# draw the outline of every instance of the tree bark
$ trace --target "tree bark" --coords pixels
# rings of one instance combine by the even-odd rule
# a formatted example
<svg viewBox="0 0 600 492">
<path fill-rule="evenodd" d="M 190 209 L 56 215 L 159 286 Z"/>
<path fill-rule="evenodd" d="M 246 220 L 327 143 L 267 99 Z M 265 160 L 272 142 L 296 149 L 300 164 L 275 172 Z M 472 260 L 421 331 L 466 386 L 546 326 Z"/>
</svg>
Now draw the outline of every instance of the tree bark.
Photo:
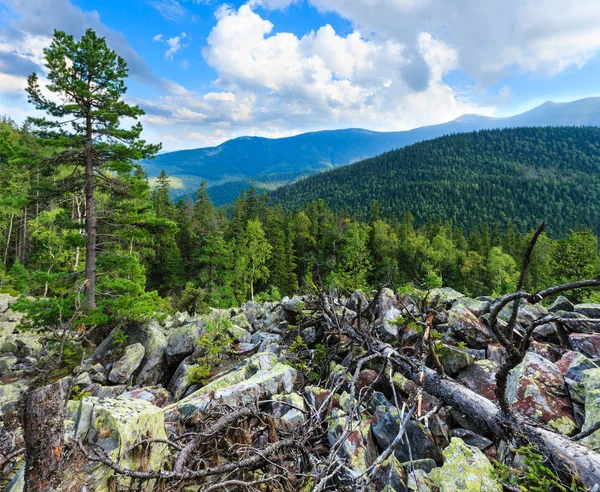
<svg viewBox="0 0 600 492">
<path fill-rule="evenodd" d="M 85 194 L 86 200 L 86 231 L 87 235 L 85 275 L 86 279 L 85 293 L 86 299 L 86 307 L 88 310 L 93 309 L 96 305 L 95 290 L 96 292 L 96 254 L 97 232 L 97 224 L 94 195 L 94 169 L 92 149 L 92 132 L 91 119 L 88 115 L 86 119 L 86 139 L 84 155 L 86 174 Z"/>
<path fill-rule="evenodd" d="M 24 434 L 26 453 L 25 478 L 25 492 L 47 491 L 59 486 L 62 478 L 61 460 L 63 449 L 64 419 L 64 410 L 68 394 L 68 382 L 63 380 L 31 391 L 25 396 L 24 427 Z"/>
</svg>

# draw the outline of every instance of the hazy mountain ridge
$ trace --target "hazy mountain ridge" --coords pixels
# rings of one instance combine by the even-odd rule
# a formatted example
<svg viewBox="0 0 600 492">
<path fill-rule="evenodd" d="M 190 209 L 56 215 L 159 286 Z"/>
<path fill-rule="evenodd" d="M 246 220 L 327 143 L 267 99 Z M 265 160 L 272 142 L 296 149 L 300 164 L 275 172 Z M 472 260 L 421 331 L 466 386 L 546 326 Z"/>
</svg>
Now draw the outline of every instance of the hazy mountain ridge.
<svg viewBox="0 0 600 492">
<path fill-rule="evenodd" d="M 271 189 L 292 181 L 333 168 L 343 166 L 421 141 L 446 135 L 484 129 L 509 128 L 528 126 L 580 126 L 585 125 L 600 126 L 600 97 L 592 97 L 566 103 L 547 102 L 533 109 L 514 116 L 499 118 L 468 114 L 446 123 L 397 132 L 378 132 L 355 128 L 312 132 L 290 137 L 274 139 L 259 137 L 241 137 L 227 141 L 218 146 L 164 153 L 157 156 L 154 160 L 144 162 L 150 177 L 157 176 L 163 168 L 169 176 L 180 179 L 182 184 L 173 191 L 178 197 L 194 192 L 203 178 L 208 182 L 211 195 L 217 205 L 232 201 L 254 179 L 258 185 Z"/>
</svg>

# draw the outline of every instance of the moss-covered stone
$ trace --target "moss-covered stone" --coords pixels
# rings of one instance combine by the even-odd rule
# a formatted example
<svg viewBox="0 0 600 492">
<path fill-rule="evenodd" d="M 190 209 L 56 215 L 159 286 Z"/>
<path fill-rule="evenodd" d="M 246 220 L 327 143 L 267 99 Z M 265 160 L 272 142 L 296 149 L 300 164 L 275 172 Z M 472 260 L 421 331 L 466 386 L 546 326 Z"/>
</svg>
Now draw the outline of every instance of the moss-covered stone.
<svg viewBox="0 0 600 492">
<path fill-rule="evenodd" d="M 116 384 L 123 384 L 129 381 L 134 373 L 140 366 L 143 360 L 145 353 L 144 346 L 140 343 L 136 343 L 126 347 L 124 354 L 114 365 L 108 377 L 109 381 Z"/>
<path fill-rule="evenodd" d="M 460 438 L 452 438 L 449 446 L 443 450 L 444 464 L 441 468 L 435 468 L 429 473 L 429 477 L 441 492 L 502 492 L 504 488 L 495 480 L 493 466 L 484 454 L 478 448 L 466 445 Z"/>
<path fill-rule="evenodd" d="M 28 389 L 28 385 L 26 381 L 22 380 L 23 381 L 17 381 L 13 383 L 0 385 L 0 416 L 7 411 L 9 407 L 16 403 L 23 395 Z"/>
<path fill-rule="evenodd" d="M 585 419 L 582 431 L 588 430 L 600 420 L 600 368 L 595 369 L 589 369 L 583 372 L 581 379 L 585 389 Z M 600 430 L 597 430 L 589 436 L 581 440 L 582 443 L 600 453 Z"/>
<path fill-rule="evenodd" d="M 252 341 L 252 337 L 251 333 L 247 330 L 237 325 L 231 325 L 227 330 L 231 337 L 239 342 L 244 343 L 249 343 Z"/>
<path fill-rule="evenodd" d="M 443 343 L 437 342 L 434 347 L 440 361 L 446 373 L 451 375 L 455 374 L 471 365 L 475 361 L 475 357 L 466 350 L 450 345 Z"/>
</svg>

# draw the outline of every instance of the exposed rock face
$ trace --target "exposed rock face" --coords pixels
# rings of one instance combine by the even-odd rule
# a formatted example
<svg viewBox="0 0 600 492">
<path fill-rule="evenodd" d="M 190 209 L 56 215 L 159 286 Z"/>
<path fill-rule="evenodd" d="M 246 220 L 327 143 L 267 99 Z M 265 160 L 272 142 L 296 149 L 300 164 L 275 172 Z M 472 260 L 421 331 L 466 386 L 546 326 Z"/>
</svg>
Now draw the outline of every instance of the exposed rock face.
<svg viewBox="0 0 600 492">
<path fill-rule="evenodd" d="M 134 373 L 141 365 L 145 352 L 143 345 L 139 343 L 135 343 L 135 344 L 127 346 L 123 355 L 113 366 L 108 378 L 113 383 L 118 384 L 122 384 L 126 383 L 130 380 Z"/>
<path fill-rule="evenodd" d="M 475 362 L 460 373 L 458 378 L 460 382 L 475 392 L 492 401 L 496 401 L 496 374 L 499 368 L 498 364 L 492 360 L 484 359 Z"/>
<path fill-rule="evenodd" d="M 338 454 L 340 457 L 348 460 L 348 472 L 351 479 L 359 476 L 372 464 L 376 457 L 376 447 L 370 431 L 370 423 L 367 421 L 352 423 L 352 432 L 340 447 Z M 334 415 L 329 426 L 329 430 L 327 435 L 330 446 L 335 446 L 344 432 L 347 421 L 345 416 L 336 416 Z"/>
<path fill-rule="evenodd" d="M 600 304 L 590 303 L 585 303 L 581 304 L 574 305 L 574 311 L 578 313 L 582 314 L 589 318 L 593 318 L 597 319 L 600 318 Z"/>
<path fill-rule="evenodd" d="M 561 311 L 571 312 L 574 311 L 574 305 L 564 296 L 560 295 L 548 308 L 549 313 L 555 313 Z"/>
<path fill-rule="evenodd" d="M 459 492 L 463 491 L 502 492 L 503 488 L 495 479 L 493 466 L 484 454 L 478 448 L 466 445 L 461 439 L 453 437 L 450 444 L 443 452 L 444 463 L 443 467 L 432 470 L 429 476 L 441 492 Z"/>
<path fill-rule="evenodd" d="M 575 350 L 584 354 L 593 359 L 600 358 L 600 334 L 579 334 L 575 333 L 569 335 L 570 342 Z"/>
<path fill-rule="evenodd" d="M 168 366 L 173 366 L 180 363 L 184 358 L 193 353 L 197 345 L 197 341 L 203 336 L 205 332 L 204 325 L 200 322 L 195 322 L 190 324 L 186 324 L 172 329 L 168 335 L 165 351 Z"/>
<path fill-rule="evenodd" d="M 556 365 L 534 353 L 528 351 L 522 363 L 510 371 L 507 388 L 507 397 L 514 410 L 537 421 L 548 425 L 557 431 L 567 435 L 572 434 L 577 427 L 573 414 L 572 406 L 563 376 Z"/>
<path fill-rule="evenodd" d="M 458 338 L 464 341 L 471 347 L 481 349 L 486 347 L 491 341 L 491 337 L 485 325 L 468 309 L 461 305 L 457 305 L 448 311 L 448 324 Z"/>
<path fill-rule="evenodd" d="M 454 346 L 442 343 L 436 343 L 434 347 L 445 372 L 451 375 L 458 373 L 461 370 L 471 365 L 475 361 L 475 357 L 468 351 Z"/>
<path fill-rule="evenodd" d="M 595 368 L 584 371 L 581 378 L 585 391 L 585 419 L 582 431 L 587 431 L 600 421 L 600 368 Z M 600 430 L 598 430 L 582 440 L 585 444 L 596 451 L 600 451 Z"/>
<path fill-rule="evenodd" d="M 258 399 L 266 398 L 278 393 L 291 393 L 296 377 L 296 371 L 289 366 L 278 362 L 274 354 L 268 352 L 256 354 L 244 361 L 233 371 L 208 384 L 197 391 L 176 403 L 165 408 L 165 412 L 170 420 L 178 418 L 184 421 L 193 420 L 196 415 L 205 411 L 217 401 L 233 406 L 250 404 Z"/>
</svg>

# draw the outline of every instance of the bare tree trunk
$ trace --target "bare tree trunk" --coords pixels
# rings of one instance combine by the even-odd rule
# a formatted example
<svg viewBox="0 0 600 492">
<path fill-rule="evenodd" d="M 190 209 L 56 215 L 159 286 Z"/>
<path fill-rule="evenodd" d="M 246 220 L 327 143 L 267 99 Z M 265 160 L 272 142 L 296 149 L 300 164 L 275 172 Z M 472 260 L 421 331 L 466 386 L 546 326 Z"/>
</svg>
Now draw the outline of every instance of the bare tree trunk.
<svg viewBox="0 0 600 492">
<path fill-rule="evenodd" d="M 92 150 L 92 135 L 91 118 L 87 115 L 86 122 L 86 141 L 84 157 L 85 161 L 86 173 L 85 195 L 86 201 L 86 230 L 87 234 L 85 275 L 86 279 L 86 307 L 88 310 L 93 309 L 96 305 L 95 291 L 96 289 L 96 253 L 97 231 L 97 224 L 94 195 L 94 170 Z"/>
<path fill-rule="evenodd" d="M 4 264 L 4 268 L 6 271 L 7 261 L 8 251 L 10 243 L 12 232 L 13 223 L 14 217 L 14 211 L 11 215 L 10 220 L 8 234 L 5 247 L 3 263 Z"/>
<path fill-rule="evenodd" d="M 24 425 L 24 434 L 26 453 L 25 480 L 25 492 L 39 492 L 51 490 L 60 485 L 62 477 L 61 461 L 63 450 L 64 418 L 64 410 L 68 394 L 68 383 L 64 380 L 30 391 L 25 398 Z"/>
</svg>

